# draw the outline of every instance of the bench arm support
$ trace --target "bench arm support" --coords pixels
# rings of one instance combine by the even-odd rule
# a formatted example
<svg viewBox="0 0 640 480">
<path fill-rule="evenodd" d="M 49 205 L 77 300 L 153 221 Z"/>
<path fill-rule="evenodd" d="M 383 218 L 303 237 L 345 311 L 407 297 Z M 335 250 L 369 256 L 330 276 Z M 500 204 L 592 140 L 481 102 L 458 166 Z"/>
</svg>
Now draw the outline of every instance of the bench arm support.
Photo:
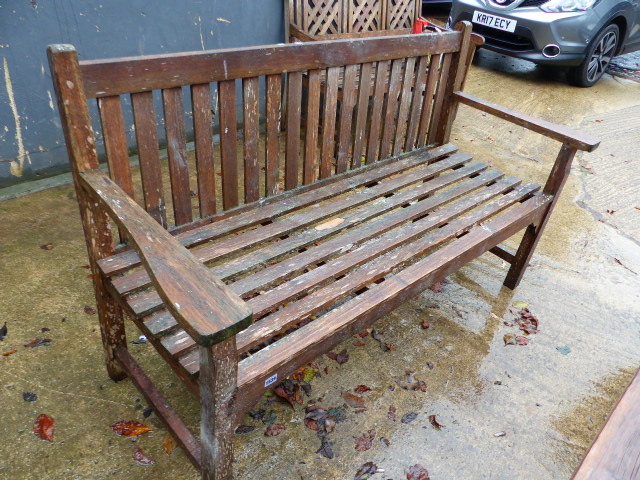
<svg viewBox="0 0 640 480">
<path fill-rule="evenodd" d="M 80 174 L 81 187 L 88 193 L 92 200 L 100 203 L 125 233 L 140 257 L 153 283 L 168 309 L 183 329 L 199 344 L 204 347 L 210 347 L 234 335 L 252 323 L 252 312 L 243 300 L 233 292 L 217 277 L 201 263 L 166 230 L 149 216 L 146 212 L 113 181 L 100 170 L 91 170 Z"/>
<path fill-rule="evenodd" d="M 541 134 L 548 137 L 569 145 L 576 149 L 591 152 L 595 150 L 601 142 L 598 139 L 563 126 L 551 123 L 498 105 L 481 99 L 461 91 L 457 91 L 453 93 L 455 98 L 460 103 L 470 106 Z"/>
</svg>

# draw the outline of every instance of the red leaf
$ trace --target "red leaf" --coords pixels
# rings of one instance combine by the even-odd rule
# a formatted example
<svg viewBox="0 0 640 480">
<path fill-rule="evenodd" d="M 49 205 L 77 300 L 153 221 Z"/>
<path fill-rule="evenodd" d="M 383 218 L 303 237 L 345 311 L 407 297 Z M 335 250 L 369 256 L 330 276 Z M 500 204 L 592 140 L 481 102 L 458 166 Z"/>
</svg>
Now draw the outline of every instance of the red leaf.
<svg viewBox="0 0 640 480">
<path fill-rule="evenodd" d="M 112 425 L 111 428 L 116 434 L 128 437 L 136 437 L 143 434 L 153 430 L 151 427 L 142 424 L 136 421 L 119 421 Z"/>
<path fill-rule="evenodd" d="M 443 292 L 442 291 L 442 284 L 441 282 L 437 282 L 429 287 L 431 290 L 437 293 Z"/>
<path fill-rule="evenodd" d="M 421 328 L 423 329 L 427 329 L 431 327 L 430 322 L 428 320 L 424 320 L 421 324 Z"/>
<path fill-rule="evenodd" d="M 358 347 L 362 347 L 366 345 L 365 343 L 361 342 L 353 342 L 353 346 Z"/>
<path fill-rule="evenodd" d="M 34 423 L 33 428 L 35 435 L 44 440 L 51 442 L 53 442 L 55 420 L 51 417 L 45 414 L 40 414 Z"/>
<path fill-rule="evenodd" d="M 397 410 L 395 406 L 390 406 L 389 409 L 388 414 L 388 418 L 393 421 L 395 422 L 397 417 Z"/>
<path fill-rule="evenodd" d="M 369 331 L 365 330 L 364 330 L 355 335 L 361 338 L 365 338 L 366 337 L 369 335 Z"/>
<path fill-rule="evenodd" d="M 281 433 L 286 429 L 286 426 L 282 424 L 272 424 L 274 425 L 269 425 L 266 429 L 264 435 L 267 436 L 277 436 Z"/>
<path fill-rule="evenodd" d="M 362 397 L 352 394 L 348 392 L 342 392 L 342 396 L 348 405 L 356 409 L 360 409 L 365 408 L 364 400 Z"/>
<path fill-rule="evenodd" d="M 437 415 L 430 415 L 428 418 L 429 422 L 437 429 L 435 430 L 439 430 L 445 426 L 441 424 L 437 421 L 436 416 Z"/>
<path fill-rule="evenodd" d="M 299 384 L 294 384 L 290 381 L 292 383 L 286 383 L 284 382 L 280 384 L 273 390 L 276 395 L 284 399 L 295 409 L 295 403 L 302 405 L 303 401 L 300 392 L 300 388 Z"/>
<path fill-rule="evenodd" d="M 354 389 L 355 392 L 360 394 L 365 393 L 372 390 L 372 389 L 365 385 L 360 385 Z"/>
<path fill-rule="evenodd" d="M 360 451 L 365 451 L 370 449 L 373 441 L 376 435 L 376 429 L 372 429 L 355 440 L 355 450 Z"/>
<path fill-rule="evenodd" d="M 23 344 L 23 346 L 29 348 L 33 348 L 41 346 L 49 346 L 52 340 L 48 338 L 41 339 L 37 338 L 33 338 Z"/>
<path fill-rule="evenodd" d="M 134 445 L 132 457 L 137 463 L 144 466 L 148 465 L 152 465 L 156 463 L 137 445 Z"/>
<path fill-rule="evenodd" d="M 529 339 L 525 337 L 521 336 L 517 336 L 516 339 L 516 344 L 521 346 L 525 346 L 528 345 L 529 341 Z"/>
<path fill-rule="evenodd" d="M 339 364 L 343 364 L 346 363 L 349 359 L 349 355 L 346 349 L 345 349 L 338 353 L 333 352 L 329 352 L 325 355 L 331 359 L 335 361 Z"/>
<path fill-rule="evenodd" d="M 4 357 L 9 356 L 17 352 L 17 350 L 10 350 L 1 354 L 0 355 L 4 356 L 6 356 Z"/>
<path fill-rule="evenodd" d="M 417 464 L 409 468 L 409 471 L 406 476 L 407 480 L 430 480 L 429 473 L 425 468 L 418 464 Z"/>
</svg>

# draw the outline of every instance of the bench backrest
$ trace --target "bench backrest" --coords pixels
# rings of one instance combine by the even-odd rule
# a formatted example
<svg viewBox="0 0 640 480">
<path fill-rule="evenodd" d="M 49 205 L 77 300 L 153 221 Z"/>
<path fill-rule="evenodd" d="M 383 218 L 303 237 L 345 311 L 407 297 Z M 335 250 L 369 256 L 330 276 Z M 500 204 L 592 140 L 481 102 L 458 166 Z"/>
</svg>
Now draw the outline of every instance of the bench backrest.
<svg viewBox="0 0 640 480">
<path fill-rule="evenodd" d="M 471 57 L 470 24 L 461 24 L 457 31 L 348 41 L 318 42 L 80 62 L 72 46 L 50 46 L 49 57 L 73 173 L 98 168 L 98 142 L 103 144 L 110 176 L 126 193 L 135 198 L 161 225 L 171 228 L 270 196 L 430 144 L 446 143 L 455 108 L 449 100 L 453 91 L 461 87 Z M 138 153 L 139 167 L 130 162 L 130 150 Z M 90 110 L 99 121 L 92 124 Z M 282 99 L 286 85 L 286 106 Z"/>
<path fill-rule="evenodd" d="M 290 24 L 305 34 L 316 36 L 370 32 L 378 32 L 386 30 L 402 30 L 409 31 L 412 27 L 415 20 L 420 14 L 422 4 L 421 0 L 289 0 L 288 14 Z"/>
</svg>

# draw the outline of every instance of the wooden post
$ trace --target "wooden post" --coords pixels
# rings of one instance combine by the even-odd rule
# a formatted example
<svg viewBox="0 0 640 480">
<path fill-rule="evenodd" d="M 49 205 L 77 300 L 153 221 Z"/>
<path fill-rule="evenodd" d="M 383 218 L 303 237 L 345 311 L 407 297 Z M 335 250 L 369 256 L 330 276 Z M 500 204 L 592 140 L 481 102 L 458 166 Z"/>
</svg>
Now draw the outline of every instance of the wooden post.
<svg viewBox="0 0 640 480">
<path fill-rule="evenodd" d="M 80 184 L 78 176 L 81 172 L 97 169 L 99 165 L 87 102 L 83 89 L 77 54 L 74 48 L 68 45 L 55 45 L 48 48 L 48 56 L 66 143 L 83 226 L 91 269 L 107 369 L 110 377 L 117 381 L 126 377 L 126 373 L 116 358 L 114 352 L 120 346 L 126 348 L 126 341 L 122 311 L 108 293 L 103 278 L 96 262 L 113 253 L 113 242 L 108 217 L 104 209 L 91 202 Z"/>
<path fill-rule="evenodd" d="M 554 197 L 546 211 L 537 223 L 528 226 L 522 239 L 514 260 L 511 266 L 504 282 L 505 286 L 511 289 L 515 289 L 521 280 L 548 220 L 568 177 L 573 159 L 578 149 L 567 144 L 563 144 L 558 155 L 544 188 L 543 192 Z"/>
<path fill-rule="evenodd" d="M 237 389 L 237 374 L 238 362 L 235 335 L 211 347 L 200 347 L 200 371 L 199 375 L 201 410 L 201 442 L 202 452 L 201 456 L 202 476 L 203 480 L 231 480 L 232 476 L 233 448 L 233 440 L 235 420 L 234 405 Z"/>
</svg>

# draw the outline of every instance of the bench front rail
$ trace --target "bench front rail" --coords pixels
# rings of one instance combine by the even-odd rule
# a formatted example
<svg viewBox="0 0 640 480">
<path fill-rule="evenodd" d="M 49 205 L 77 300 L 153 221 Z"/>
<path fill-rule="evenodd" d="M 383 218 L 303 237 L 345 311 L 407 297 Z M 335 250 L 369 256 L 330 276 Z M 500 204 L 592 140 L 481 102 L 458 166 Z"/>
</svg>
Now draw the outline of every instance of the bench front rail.
<svg viewBox="0 0 640 480">
<path fill-rule="evenodd" d="M 88 247 L 108 372 L 114 380 L 129 376 L 156 410 L 205 479 L 231 479 L 233 429 L 264 392 L 308 362 L 488 250 L 512 264 L 505 283 L 513 289 L 519 282 L 569 171 L 576 150 L 593 150 L 598 142 L 579 134 L 490 104 L 460 92 L 474 48 L 469 23 L 452 32 L 290 45 L 80 62 L 71 46 L 51 46 L 49 57 Z M 447 142 L 458 103 L 470 105 L 532 129 L 563 143 L 548 182 L 543 188 L 496 171 Z M 128 352 L 123 323 L 125 316 L 134 322 L 202 405 L 200 439 L 190 432 Z M 526 229 L 519 251 L 512 254 L 498 244 Z M 96 138 L 103 142 L 109 173 L 99 170 Z M 129 149 L 136 149 L 140 165 L 131 167 Z M 188 148 L 187 133 L 193 131 L 193 152 Z M 101 120 L 92 126 L 90 106 Z M 127 123 L 133 121 L 135 135 L 128 134 Z"/>
</svg>

